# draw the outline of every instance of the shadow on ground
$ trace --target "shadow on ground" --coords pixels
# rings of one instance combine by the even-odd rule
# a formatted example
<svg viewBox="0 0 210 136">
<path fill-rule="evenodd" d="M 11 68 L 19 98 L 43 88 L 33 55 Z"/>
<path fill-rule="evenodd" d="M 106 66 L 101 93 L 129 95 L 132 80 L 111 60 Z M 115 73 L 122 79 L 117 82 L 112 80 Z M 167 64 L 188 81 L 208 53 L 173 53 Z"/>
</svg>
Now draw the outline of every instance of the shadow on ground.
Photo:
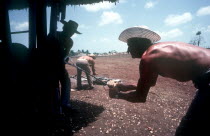
<svg viewBox="0 0 210 136">
<path fill-rule="evenodd" d="M 65 117 L 65 115 L 63 118 L 50 122 L 48 126 L 48 135 L 51 136 L 71 136 L 76 132 L 80 130 L 84 127 L 88 126 L 88 124 L 93 122 L 97 120 L 96 117 L 97 117 L 105 110 L 103 106 L 98 106 L 88 103 L 81 101 L 75 100 L 71 101 L 71 102 L 74 108 L 78 109 L 78 113 L 74 114 L 69 117 Z"/>
<path fill-rule="evenodd" d="M 73 113 L 75 114 L 68 116 L 70 117 L 65 116 L 61 119 L 57 120 L 54 122 L 50 122 L 50 128 L 48 128 L 48 135 L 53 136 L 68 136 L 72 135 L 76 132 L 85 127 L 90 123 L 91 123 L 97 120 L 96 117 L 97 117 L 105 110 L 103 106 L 98 106 L 88 103 L 82 101 L 74 100 L 70 103 L 72 103 L 72 106 L 78 110 L 78 113 Z"/>
<path fill-rule="evenodd" d="M 102 106 L 99 106 L 88 103 L 82 101 L 74 100 L 73 102 L 72 100 L 72 105 L 79 110 L 79 113 L 76 115 L 72 117 L 72 121 L 71 125 L 73 132 L 75 132 L 79 130 L 83 127 L 86 127 L 88 124 L 97 120 L 96 117 L 97 117 L 106 109 Z"/>
<path fill-rule="evenodd" d="M 78 113 L 70 116 L 59 115 L 53 116 L 46 115 L 40 114 L 28 114 L 20 116 L 8 116 L 8 118 L 6 118 L 6 122 L 2 124 L 4 124 L 5 131 L 4 136 L 5 134 L 12 135 L 16 135 L 29 136 L 27 135 L 34 136 L 42 135 L 47 136 L 71 136 L 76 132 L 85 127 L 90 123 L 96 121 L 98 116 L 105 110 L 103 106 L 97 106 L 86 102 L 75 100 L 71 102 L 73 106 L 78 109 Z"/>
</svg>

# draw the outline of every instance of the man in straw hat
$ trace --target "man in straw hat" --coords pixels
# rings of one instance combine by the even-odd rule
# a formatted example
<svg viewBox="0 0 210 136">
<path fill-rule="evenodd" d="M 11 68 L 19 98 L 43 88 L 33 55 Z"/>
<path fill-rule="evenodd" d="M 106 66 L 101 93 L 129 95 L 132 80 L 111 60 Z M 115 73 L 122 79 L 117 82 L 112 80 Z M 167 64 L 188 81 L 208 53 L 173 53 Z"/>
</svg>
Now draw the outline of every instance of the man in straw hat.
<svg viewBox="0 0 210 136">
<path fill-rule="evenodd" d="M 73 45 L 73 41 L 71 38 L 75 33 L 77 34 L 81 34 L 81 33 L 77 31 L 78 25 L 79 24 L 74 21 L 70 20 L 67 22 L 63 20 L 61 22 L 63 25 L 63 31 L 57 31 L 55 37 L 50 34 L 49 34 L 48 38 L 49 36 L 48 40 L 51 44 L 49 48 L 51 49 L 51 57 L 50 59 L 54 62 L 51 62 L 55 65 L 53 66 L 54 70 L 56 70 L 55 74 L 56 78 L 60 81 L 61 87 L 61 105 L 64 113 L 67 113 L 72 112 L 72 108 L 70 104 L 70 96 L 71 84 L 70 80 L 69 75 L 65 67 L 64 57 L 65 58 L 68 54 L 69 56 L 69 52 Z"/>
<path fill-rule="evenodd" d="M 84 70 L 87 78 L 89 87 L 86 89 L 92 89 L 94 88 L 93 85 L 92 79 L 90 75 L 91 73 L 90 67 L 91 67 L 93 75 L 96 75 L 95 65 L 95 61 L 96 57 L 94 54 L 90 54 L 89 56 L 82 56 L 78 58 L 76 63 L 77 67 L 80 67 L 78 68 L 77 69 L 77 89 L 79 90 L 83 89 L 81 81 L 82 70 Z"/>
<path fill-rule="evenodd" d="M 157 79 L 158 75 L 174 79 L 178 81 L 183 82 L 192 80 L 195 86 L 198 90 L 192 103 L 189 109 L 176 131 L 176 136 L 189 136 L 204 132 L 200 130 L 202 130 L 206 127 L 204 123 L 209 123 L 210 117 L 209 106 L 210 108 L 210 50 L 204 48 L 181 42 L 164 42 L 154 43 L 161 39 L 158 34 L 148 29 L 141 27 L 132 27 L 125 30 L 120 34 L 119 39 L 124 42 L 128 44 L 128 50 L 133 58 L 141 58 L 139 69 L 140 75 L 137 86 L 135 86 L 131 89 L 136 89 L 136 91 L 122 92 L 116 92 L 119 98 L 124 99 L 128 101 L 135 102 L 146 102 L 146 100 L 150 87 L 155 86 Z M 118 84 L 119 88 L 126 88 L 126 85 Z"/>
</svg>

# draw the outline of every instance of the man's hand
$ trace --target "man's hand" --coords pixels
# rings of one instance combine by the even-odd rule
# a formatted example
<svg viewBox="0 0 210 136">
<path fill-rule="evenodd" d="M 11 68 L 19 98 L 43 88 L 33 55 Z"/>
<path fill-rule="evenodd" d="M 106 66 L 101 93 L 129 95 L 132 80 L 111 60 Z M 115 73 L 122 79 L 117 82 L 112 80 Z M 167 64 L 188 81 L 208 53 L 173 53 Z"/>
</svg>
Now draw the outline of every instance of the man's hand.
<svg viewBox="0 0 210 136">
<path fill-rule="evenodd" d="M 99 75 L 97 73 L 93 73 L 93 75 Z"/>
<path fill-rule="evenodd" d="M 138 103 L 142 102 L 142 103 L 146 102 L 146 98 L 143 97 L 139 95 L 136 91 L 132 91 L 126 92 L 124 91 L 128 91 L 129 88 L 123 88 L 126 87 L 122 84 L 117 84 L 111 85 L 112 84 L 108 85 L 109 87 L 109 94 L 110 98 L 115 98 L 127 100 L 127 101 L 135 103 L 136 102 L 140 102 Z M 123 91 L 125 92 L 120 92 Z"/>
<path fill-rule="evenodd" d="M 136 91 L 132 91 L 134 92 L 125 92 L 127 93 L 123 92 L 119 92 L 118 94 L 118 98 L 121 99 L 127 100 L 127 101 L 135 103 L 145 103 L 146 102 L 146 98 L 141 97 Z"/>
<path fill-rule="evenodd" d="M 118 87 L 119 91 L 123 91 L 123 92 L 127 91 L 136 90 L 137 86 L 136 88 L 136 85 L 130 84 L 121 83 L 116 85 Z"/>
</svg>

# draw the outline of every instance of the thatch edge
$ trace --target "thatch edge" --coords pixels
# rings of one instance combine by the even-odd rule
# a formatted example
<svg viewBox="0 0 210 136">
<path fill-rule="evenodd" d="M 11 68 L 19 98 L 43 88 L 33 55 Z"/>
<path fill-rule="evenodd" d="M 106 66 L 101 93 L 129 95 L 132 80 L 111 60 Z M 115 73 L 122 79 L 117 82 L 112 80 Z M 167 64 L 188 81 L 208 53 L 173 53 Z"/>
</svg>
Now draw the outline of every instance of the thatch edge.
<svg viewBox="0 0 210 136">
<path fill-rule="evenodd" d="M 3 0 L 4 3 L 5 1 L 8 5 L 9 10 L 20 10 L 25 9 L 29 7 L 29 1 L 33 1 L 31 0 Z M 112 3 L 116 3 L 120 1 L 118 0 L 63 0 L 66 5 L 70 5 L 74 6 L 79 5 L 94 4 L 95 3 L 104 2 L 106 1 Z M 52 2 L 52 0 L 46 0 L 47 2 L 47 6 L 51 6 Z"/>
</svg>

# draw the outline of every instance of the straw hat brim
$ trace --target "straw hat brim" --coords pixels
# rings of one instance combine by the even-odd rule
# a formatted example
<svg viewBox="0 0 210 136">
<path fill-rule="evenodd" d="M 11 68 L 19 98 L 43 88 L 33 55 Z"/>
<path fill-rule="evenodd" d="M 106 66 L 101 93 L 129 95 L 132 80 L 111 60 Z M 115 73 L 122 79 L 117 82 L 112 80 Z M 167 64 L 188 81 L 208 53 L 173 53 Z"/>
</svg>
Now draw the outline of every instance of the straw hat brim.
<svg viewBox="0 0 210 136">
<path fill-rule="evenodd" d="M 148 39 L 153 43 L 159 41 L 161 38 L 158 34 L 148 29 L 140 27 L 133 27 L 125 29 L 121 34 L 120 33 L 119 40 L 127 43 L 127 40 L 131 38 L 144 38 Z"/>
<path fill-rule="evenodd" d="M 64 20 L 59 21 L 64 25 L 69 26 L 67 27 L 72 27 L 74 31 L 74 33 L 81 34 L 83 34 L 77 30 L 78 26 L 78 25 L 79 24 L 74 21 L 70 20 L 67 22 Z"/>
</svg>

